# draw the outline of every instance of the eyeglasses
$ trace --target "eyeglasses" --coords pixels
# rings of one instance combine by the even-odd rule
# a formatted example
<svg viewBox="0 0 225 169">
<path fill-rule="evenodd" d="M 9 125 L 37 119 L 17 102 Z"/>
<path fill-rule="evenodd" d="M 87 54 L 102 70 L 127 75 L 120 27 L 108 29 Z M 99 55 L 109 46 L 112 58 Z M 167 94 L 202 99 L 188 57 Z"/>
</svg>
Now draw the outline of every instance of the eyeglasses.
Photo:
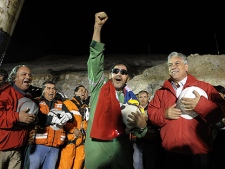
<svg viewBox="0 0 225 169">
<path fill-rule="evenodd" d="M 115 68 L 111 70 L 111 73 L 118 74 L 120 71 L 121 75 L 127 75 L 128 74 L 127 70 L 123 69 L 122 69 Z"/>
</svg>

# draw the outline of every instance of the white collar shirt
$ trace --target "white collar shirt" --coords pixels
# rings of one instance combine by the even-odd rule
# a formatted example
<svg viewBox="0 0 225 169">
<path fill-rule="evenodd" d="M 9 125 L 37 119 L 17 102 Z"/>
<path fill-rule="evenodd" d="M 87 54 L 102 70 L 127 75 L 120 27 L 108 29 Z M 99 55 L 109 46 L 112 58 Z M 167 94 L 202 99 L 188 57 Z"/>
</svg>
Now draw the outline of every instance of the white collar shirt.
<svg viewBox="0 0 225 169">
<path fill-rule="evenodd" d="M 178 85 L 174 84 L 176 83 L 172 81 L 172 85 L 176 93 L 176 97 L 178 98 L 181 93 L 181 92 L 183 89 L 183 87 L 187 80 L 187 75 L 184 79 L 179 82 L 178 81 Z"/>
</svg>

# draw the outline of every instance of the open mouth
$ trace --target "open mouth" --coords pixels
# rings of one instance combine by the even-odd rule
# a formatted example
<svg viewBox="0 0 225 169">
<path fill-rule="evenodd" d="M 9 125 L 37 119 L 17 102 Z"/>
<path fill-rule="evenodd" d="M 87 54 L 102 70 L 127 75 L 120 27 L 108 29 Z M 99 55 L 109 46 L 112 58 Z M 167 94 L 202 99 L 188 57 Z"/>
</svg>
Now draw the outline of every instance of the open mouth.
<svg viewBox="0 0 225 169">
<path fill-rule="evenodd" d="M 115 80 L 119 82 L 123 80 L 119 77 L 116 77 Z"/>
<path fill-rule="evenodd" d="M 30 84 L 30 80 L 24 80 L 24 82 L 22 83 Z"/>
<path fill-rule="evenodd" d="M 175 70 L 171 71 L 171 74 L 174 74 L 180 72 L 178 70 Z"/>
</svg>

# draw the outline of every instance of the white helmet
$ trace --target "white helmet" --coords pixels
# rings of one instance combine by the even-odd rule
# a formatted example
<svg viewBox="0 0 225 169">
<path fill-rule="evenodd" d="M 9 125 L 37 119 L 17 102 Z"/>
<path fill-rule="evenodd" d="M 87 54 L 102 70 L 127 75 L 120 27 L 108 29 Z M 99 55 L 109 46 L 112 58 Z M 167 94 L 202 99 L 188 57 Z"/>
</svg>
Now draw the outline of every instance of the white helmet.
<svg viewBox="0 0 225 169">
<path fill-rule="evenodd" d="M 27 108 L 29 108 L 28 112 L 26 113 L 31 114 L 37 115 L 38 111 L 39 111 L 39 107 L 34 101 L 29 98 L 25 97 L 22 97 L 22 98 L 18 100 L 17 112 L 19 112 L 26 109 Z"/>
<path fill-rule="evenodd" d="M 39 107 L 34 101 L 29 98 L 25 97 L 22 97 L 22 98 L 18 100 L 17 112 L 19 112 L 28 108 L 28 109 L 27 113 L 30 114 L 32 114 L 37 115 L 39 111 Z M 22 125 L 26 125 L 28 124 L 21 122 L 16 123 Z M 33 122 L 31 123 L 36 123 L 38 122 L 38 118 L 35 118 L 37 119 Z"/>
<path fill-rule="evenodd" d="M 181 109 L 182 111 L 182 115 L 180 116 L 186 119 L 192 119 L 196 117 L 197 116 L 199 115 L 194 111 L 192 110 L 186 110 L 181 106 L 180 99 L 184 97 L 189 98 L 194 98 L 196 97 L 194 93 L 192 92 L 195 90 L 202 96 L 206 97 L 208 100 L 208 97 L 206 93 L 203 89 L 200 88 L 195 86 L 190 86 L 192 87 L 188 87 L 183 90 L 180 95 L 177 101 L 177 108 Z"/>
<path fill-rule="evenodd" d="M 139 108 L 135 105 L 125 104 L 121 104 L 121 111 L 124 124 L 125 122 L 126 127 L 125 131 L 128 133 L 131 133 L 131 131 L 133 128 L 133 127 L 128 125 L 128 123 L 127 119 L 129 118 L 131 121 L 132 119 L 128 117 L 129 113 L 130 115 L 132 111 L 133 112 L 136 113 L 138 111 L 140 112 Z"/>
</svg>

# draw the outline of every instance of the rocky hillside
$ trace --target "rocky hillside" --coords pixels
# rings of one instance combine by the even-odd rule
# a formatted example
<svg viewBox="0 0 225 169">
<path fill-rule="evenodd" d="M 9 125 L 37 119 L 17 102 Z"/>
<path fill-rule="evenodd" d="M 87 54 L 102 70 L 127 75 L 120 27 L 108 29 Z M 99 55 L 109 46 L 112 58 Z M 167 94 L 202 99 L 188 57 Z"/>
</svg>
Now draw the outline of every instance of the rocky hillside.
<svg viewBox="0 0 225 169">
<path fill-rule="evenodd" d="M 201 80 L 209 83 L 213 85 L 221 85 L 225 86 L 225 55 L 202 55 L 194 54 L 196 55 L 192 55 L 188 56 L 189 69 L 189 73 L 193 75 L 197 78 Z M 128 83 L 135 93 L 136 93 L 142 89 L 146 89 L 148 91 L 153 94 L 155 91 L 157 89 L 162 85 L 165 80 L 169 78 L 168 71 L 166 63 L 161 63 L 163 64 L 156 65 L 152 67 L 147 69 L 141 74 L 136 76 Z"/>
<path fill-rule="evenodd" d="M 72 57 L 74 56 L 55 56 L 47 56 L 31 62 L 15 63 L 6 64 L 2 64 L 1 68 L 6 69 L 9 73 L 13 67 L 19 64 L 24 64 L 28 65 L 31 69 L 33 73 L 33 86 L 41 87 L 42 83 L 49 79 L 57 80 L 58 90 L 66 94 L 69 99 L 73 96 L 73 91 L 76 86 L 82 84 L 88 88 L 87 69 L 87 62 L 88 56 Z M 146 55 L 142 54 L 138 55 L 129 55 L 111 54 L 105 56 L 105 68 L 107 73 L 110 65 L 113 61 L 120 58 L 124 58 L 131 64 L 134 71 L 133 78 L 127 83 L 133 90 L 136 93 L 141 90 L 146 90 L 153 94 L 155 90 L 159 88 L 162 83 L 169 77 L 167 68 L 166 63 L 167 56 L 163 55 Z M 205 81 L 214 85 L 221 85 L 225 86 L 225 55 L 200 55 L 196 54 L 188 56 L 189 66 L 189 73 L 195 76 L 199 79 Z"/>
</svg>

